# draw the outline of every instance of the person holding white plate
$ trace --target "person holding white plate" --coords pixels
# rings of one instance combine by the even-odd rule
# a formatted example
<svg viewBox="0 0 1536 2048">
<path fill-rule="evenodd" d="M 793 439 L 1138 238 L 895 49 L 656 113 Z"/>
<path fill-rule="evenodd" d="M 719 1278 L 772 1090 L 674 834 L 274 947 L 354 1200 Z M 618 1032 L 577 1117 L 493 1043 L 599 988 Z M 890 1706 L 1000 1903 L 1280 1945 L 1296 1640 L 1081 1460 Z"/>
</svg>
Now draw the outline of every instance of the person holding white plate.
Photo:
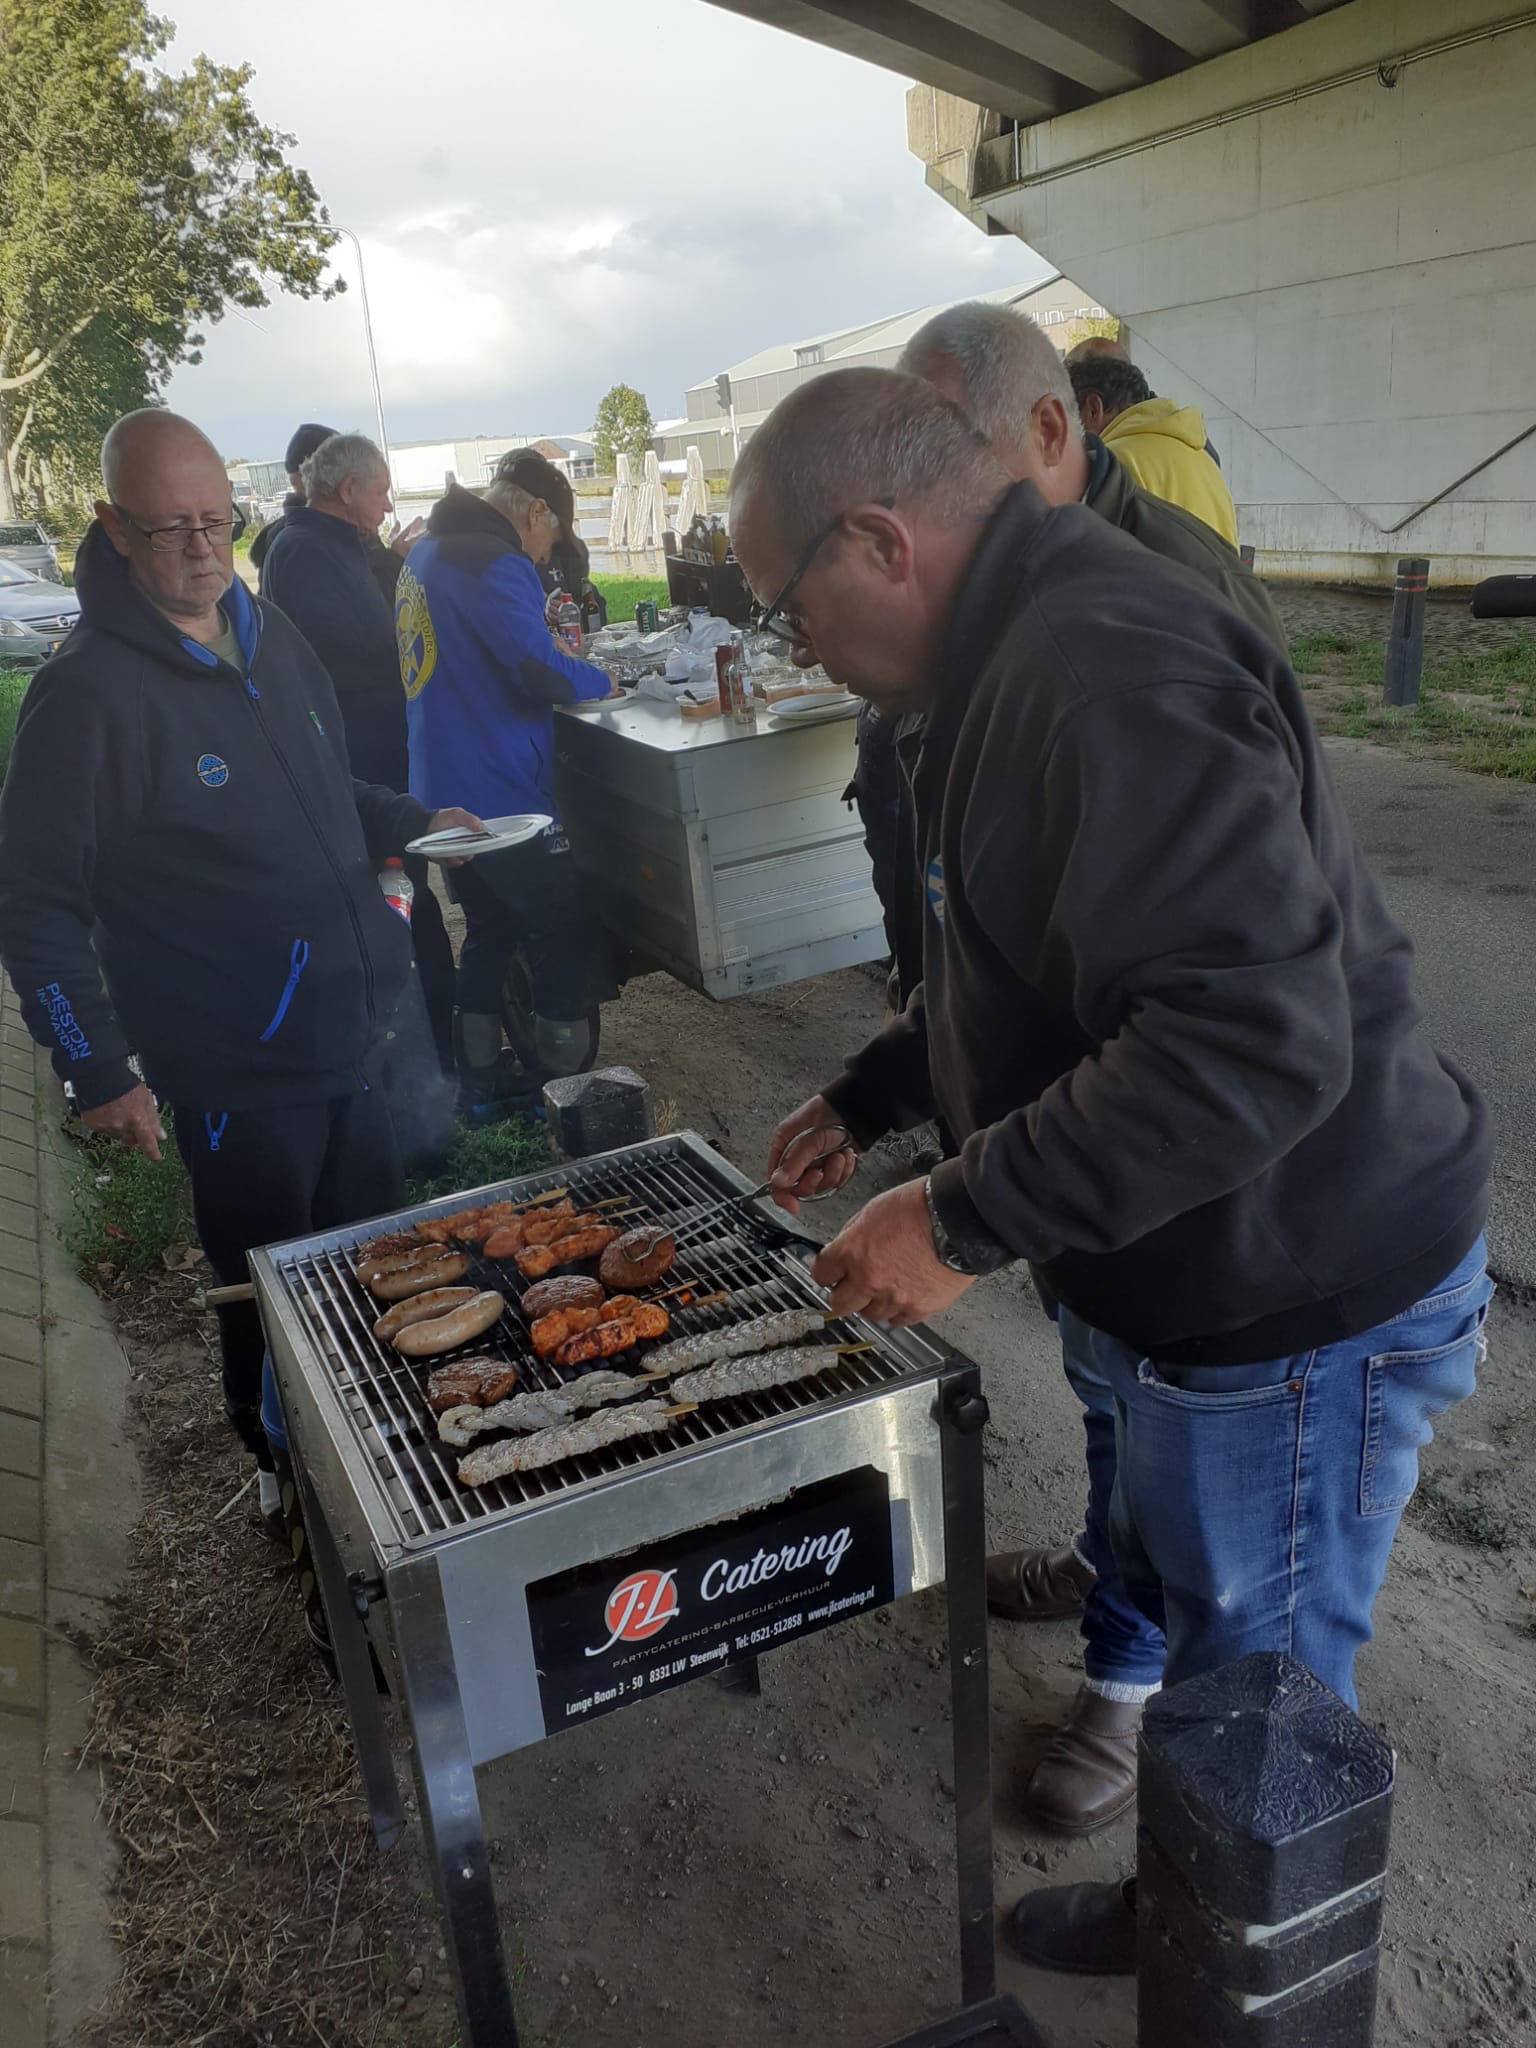
<svg viewBox="0 0 1536 2048">
<path fill-rule="evenodd" d="M 570 844 L 562 826 L 553 783 L 554 706 L 611 695 L 610 677 L 556 643 L 546 622 L 546 600 L 538 569 L 566 536 L 559 471 L 524 449 L 504 457 L 483 497 L 451 484 L 400 574 L 395 616 L 409 731 L 411 793 L 430 807 L 451 787 L 487 819 L 520 814 L 544 818 L 540 832 L 523 843 L 483 853 L 456 873 L 450 885 L 467 923 L 458 972 L 456 1035 L 462 1101 L 471 1112 L 492 1106 L 509 1091 L 502 1065 L 502 1018 L 509 975 L 521 983 L 514 1008 L 531 1016 L 530 1043 L 519 1048 L 526 1090 L 548 1076 L 582 1072 L 596 1056 L 599 1003 L 618 992 L 607 938 L 582 905 Z"/>
</svg>

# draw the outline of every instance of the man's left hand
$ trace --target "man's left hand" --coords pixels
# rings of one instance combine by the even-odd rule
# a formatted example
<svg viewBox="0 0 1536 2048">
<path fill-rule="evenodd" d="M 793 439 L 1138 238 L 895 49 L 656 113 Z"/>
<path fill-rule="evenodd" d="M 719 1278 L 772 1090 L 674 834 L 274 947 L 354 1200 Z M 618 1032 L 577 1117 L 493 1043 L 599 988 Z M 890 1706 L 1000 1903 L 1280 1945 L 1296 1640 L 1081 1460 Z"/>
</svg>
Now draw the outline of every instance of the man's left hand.
<svg viewBox="0 0 1536 2048">
<path fill-rule="evenodd" d="M 867 1204 L 811 1264 L 812 1278 L 830 1290 L 832 1314 L 839 1316 L 862 1312 L 870 1320 L 900 1327 L 927 1320 L 952 1306 L 974 1282 L 974 1276 L 959 1274 L 944 1265 L 935 1253 L 922 1181 L 914 1181 L 880 1195 Z"/>
<path fill-rule="evenodd" d="M 477 816 L 460 807 L 447 807 L 433 813 L 428 830 L 433 833 L 455 829 L 474 832 L 483 832 L 486 828 L 483 821 Z M 466 857 L 444 857 L 433 855 L 438 864 L 444 867 L 456 867 L 465 864 Z"/>
</svg>

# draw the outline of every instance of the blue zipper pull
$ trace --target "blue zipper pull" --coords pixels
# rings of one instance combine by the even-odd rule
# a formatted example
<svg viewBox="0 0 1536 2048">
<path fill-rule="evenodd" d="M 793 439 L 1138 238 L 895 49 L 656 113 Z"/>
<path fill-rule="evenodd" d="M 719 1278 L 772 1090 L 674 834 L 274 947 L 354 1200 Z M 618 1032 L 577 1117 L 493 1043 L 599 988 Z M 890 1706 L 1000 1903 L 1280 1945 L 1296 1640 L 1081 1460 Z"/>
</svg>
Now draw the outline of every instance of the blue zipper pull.
<svg viewBox="0 0 1536 2048">
<path fill-rule="evenodd" d="M 289 974 L 275 1014 L 265 1031 L 261 1035 L 261 1043 L 269 1042 L 275 1035 L 285 1018 L 310 957 L 310 942 L 300 939 L 294 942 L 291 952 Z"/>
<path fill-rule="evenodd" d="M 205 1113 L 204 1119 L 210 1152 L 218 1153 L 222 1138 L 229 1119 L 229 1114 L 226 1110 L 220 1114 L 216 1125 L 212 1111 Z"/>
<path fill-rule="evenodd" d="M 252 700 L 259 701 L 261 693 L 255 685 L 251 676 L 247 674 L 245 682 L 248 693 Z"/>
</svg>

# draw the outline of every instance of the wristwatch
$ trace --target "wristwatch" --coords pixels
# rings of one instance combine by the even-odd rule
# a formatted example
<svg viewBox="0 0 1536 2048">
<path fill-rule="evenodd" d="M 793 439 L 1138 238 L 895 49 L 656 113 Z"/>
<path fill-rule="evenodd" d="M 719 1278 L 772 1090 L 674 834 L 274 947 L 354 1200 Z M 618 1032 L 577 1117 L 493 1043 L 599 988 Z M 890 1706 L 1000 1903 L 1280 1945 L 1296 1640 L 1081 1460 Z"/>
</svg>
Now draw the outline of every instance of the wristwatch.
<svg viewBox="0 0 1536 2048">
<path fill-rule="evenodd" d="M 937 1257 L 947 1269 L 969 1277 L 977 1277 L 977 1270 L 956 1247 L 945 1230 L 934 1199 L 931 1175 L 925 1177 L 923 1185 L 924 1197 L 933 1245 Z"/>
</svg>

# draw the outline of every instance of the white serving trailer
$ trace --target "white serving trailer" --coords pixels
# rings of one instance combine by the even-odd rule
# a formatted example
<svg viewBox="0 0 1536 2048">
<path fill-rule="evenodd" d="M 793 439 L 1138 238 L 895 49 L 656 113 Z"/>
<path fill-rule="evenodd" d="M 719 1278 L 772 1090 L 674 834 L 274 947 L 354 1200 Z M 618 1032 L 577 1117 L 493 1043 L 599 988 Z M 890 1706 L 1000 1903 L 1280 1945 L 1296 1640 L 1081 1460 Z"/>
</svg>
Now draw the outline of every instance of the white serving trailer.
<svg viewBox="0 0 1536 2048">
<path fill-rule="evenodd" d="M 573 849 L 596 911 L 618 943 L 715 999 L 729 998 L 886 956 L 886 940 L 858 815 L 843 797 L 856 761 L 853 720 L 793 726 L 759 710 L 754 726 L 738 726 L 724 718 L 686 719 L 671 704 L 633 697 L 556 715 L 556 786 Z"/>
</svg>

